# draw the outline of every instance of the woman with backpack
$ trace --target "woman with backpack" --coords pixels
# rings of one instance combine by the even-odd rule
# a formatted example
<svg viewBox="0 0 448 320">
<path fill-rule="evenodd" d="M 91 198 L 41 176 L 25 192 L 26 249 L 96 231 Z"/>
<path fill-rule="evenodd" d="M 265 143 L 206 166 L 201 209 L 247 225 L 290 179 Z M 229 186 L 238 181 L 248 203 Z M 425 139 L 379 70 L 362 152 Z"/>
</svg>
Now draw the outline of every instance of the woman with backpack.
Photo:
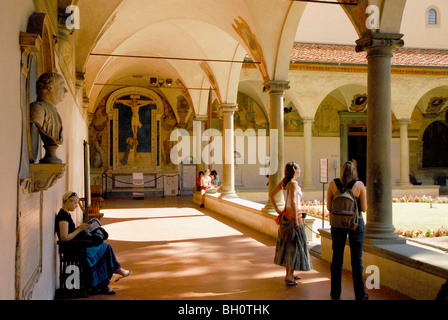
<svg viewBox="0 0 448 320">
<path fill-rule="evenodd" d="M 356 204 L 355 209 L 358 216 L 356 225 L 347 228 L 331 226 L 332 245 L 333 253 L 331 268 L 331 297 L 334 299 L 339 299 L 341 294 L 341 283 L 343 264 L 344 251 L 347 237 L 348 235 L 351 254 L 351 260 L 353 283 L 356 300 L 364 300 L 369 298 L 365 291 L 363 277 L 363 272 L 362 257 L 365 226 L 361 212 L 366 212 L 367 208 L 367 199 L 366 190 L 363 182 L 357 179 L 357 173 L 355 164 L 349 160 L 342 166 L 341 173 L 341 178 L 331 181 L 327 193 L 327 208 L 331 216 L 335 209 L 335 201 L 341 193 L 347 192 L 354 196 Z"/>
<path fill-rule="evenodd" d="M 297 163 L 291 162 L 285 166 L 285 177 L 276 187 L 269 192 L 269 198 L 279 216 L 278 219 L 279 228 L 274 260 L 275 264 L 286 267 L 286 271 L 285 282 L 287 286 L 297 286 L 299 277 L 294 275 L 294 270 L 303 271 L 310 271 L 312 267 L 307 244 L 307 240 L 302 216 L 301 203 L 302 192 L 296 180 L 300 175 L 300 169 Z M 283 191 L 285 202 L 285 207 L 283 211 L 279 210 L 274 197 L 279 191 Z"/>
</svg>

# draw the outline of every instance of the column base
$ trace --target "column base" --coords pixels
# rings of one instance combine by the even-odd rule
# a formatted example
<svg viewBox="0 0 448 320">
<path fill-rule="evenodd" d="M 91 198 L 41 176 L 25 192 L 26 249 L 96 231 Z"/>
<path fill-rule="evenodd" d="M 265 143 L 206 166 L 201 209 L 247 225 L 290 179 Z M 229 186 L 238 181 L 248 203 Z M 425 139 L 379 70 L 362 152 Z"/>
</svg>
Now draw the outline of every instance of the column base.
<svg viewBox="0 0 448 320">
<path fill-rule="evenodd" d="M 224 191 L 219 195 L 219 199 L 232 199 L 239 198 L 237 194 L 233 191 Z"/>
<path fill-rule="evenodd" d="M 265 206 L 265 207 L 262 208 L 262 212 L 265 213 L 276 213 L 276 212 L 272 204 L 268 201 Z"/>
<path fill-rule="evenodd" d="M 399 181 L 398 186 L 403 187 L 412 187 L 413 185 L 411 183 L 407 182 L 400 182 Z"/>
<path fill-rule="evenodd" d="M 273 205 L 269 199 L 266 204 L 261 210 L 264 214 L 265 213 L 277 214 Z M 282 197 L 282 200 L 276 202 L 279 209 L 281 210 L 284 208 L 285 204 L 285 203 Z"/>
<path fill-rule="evenodd" d="M 401 238 L 394 232 L 395 228 L 392 226 L 385 227 L 377 226 L 370 226 L 366 225 L 365 238 L 365 243 L 370 244 L 401 244 L 406 243 L 405 239 Z"/>
</svg>

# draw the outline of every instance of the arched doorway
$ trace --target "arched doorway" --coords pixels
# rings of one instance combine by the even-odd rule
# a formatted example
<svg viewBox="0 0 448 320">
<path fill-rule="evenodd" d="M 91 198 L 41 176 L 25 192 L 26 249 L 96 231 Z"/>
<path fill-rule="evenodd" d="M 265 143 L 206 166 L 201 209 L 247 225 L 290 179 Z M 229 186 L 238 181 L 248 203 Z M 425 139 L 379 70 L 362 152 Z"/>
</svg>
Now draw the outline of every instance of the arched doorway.
<svg viewBox="0 0 448 320">
<path fill-rule="evenodd" d="M 367 174 L 366 170 L 367 164 L 367 113 L 344 112 L 340 112 L 341 128 L 341 165 L 347 161 L 354 161 L 357 167 L 358 177 L 365 185 Z"/>
<path fill-rule="evenodd" d="M 448 124 L 444 121 L 435 121 L 428 126 L 425 131 L 423 137 L 423 160 L 422 164 L 423 168 L 435 168 L 448 167 Z"/>
</svg>

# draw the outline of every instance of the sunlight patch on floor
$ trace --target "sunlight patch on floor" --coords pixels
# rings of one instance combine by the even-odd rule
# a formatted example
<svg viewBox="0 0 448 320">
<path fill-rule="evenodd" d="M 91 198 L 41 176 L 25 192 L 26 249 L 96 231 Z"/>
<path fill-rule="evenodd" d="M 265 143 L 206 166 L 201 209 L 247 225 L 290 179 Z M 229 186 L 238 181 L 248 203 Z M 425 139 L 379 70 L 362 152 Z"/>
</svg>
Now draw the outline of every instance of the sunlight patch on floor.
<svg viewBox="0 0 448 320">
<path fill-rule="evenodd" d="M 162 209 L 127 209 L 125 210 L 115 210 L 107 212 L 107 217 L 115 217 L 138 218 L 138 220 L 111 223 L 104 226 L 109 234 L 109 240 L 146 242 L 163 241 L 181 241 L 197 239 L 211 238 L 241 235 L 241 233 L 209 217 L 202 214 L 196 210 L 180 210 L 170 209 L 165 211 Z"/>
</svg>

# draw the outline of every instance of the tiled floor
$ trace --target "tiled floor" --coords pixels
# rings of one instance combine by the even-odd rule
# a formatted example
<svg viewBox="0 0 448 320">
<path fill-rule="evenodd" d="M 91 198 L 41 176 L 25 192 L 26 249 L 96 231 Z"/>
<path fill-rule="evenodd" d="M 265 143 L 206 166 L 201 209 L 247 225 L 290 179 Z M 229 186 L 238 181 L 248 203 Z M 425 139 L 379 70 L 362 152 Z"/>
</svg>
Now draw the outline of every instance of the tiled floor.
<svg viewBox="0 0 448 320">
<path fill-rule="evenodd" d="M 295 287 L 286 287 L 284 281 L 285 269 L 272 264 L 276 241 L 193 204 L 191 196 L 165 198 L 157 197 L 138 200 L 120 198 L 105 201 L 102 211 L 106 214 L 102 221 L 110 236 L 108 241 L 114 249 L 118 259 L 124 268 L 132 270 L 132 275 L 115 283 L 116 275 L 112 278 L 111 286 L 118 293 L 112 296 L 102 295 L 90 296 L 89 300 L 127 299 L 138 300 L 185 300 L 194 299 L 209 300 L 329 300 L 330 282 L 329 263 L 312 256 L 313 271 L 299 273 L 302 278 L 299 285 Z M 400 300 L 408 298 L 384 287 L 367 291 L 371 300 Z M 342 299 L 347 300 L 354 299 L 350 272 L 343 272 Z"/>
</svg>

